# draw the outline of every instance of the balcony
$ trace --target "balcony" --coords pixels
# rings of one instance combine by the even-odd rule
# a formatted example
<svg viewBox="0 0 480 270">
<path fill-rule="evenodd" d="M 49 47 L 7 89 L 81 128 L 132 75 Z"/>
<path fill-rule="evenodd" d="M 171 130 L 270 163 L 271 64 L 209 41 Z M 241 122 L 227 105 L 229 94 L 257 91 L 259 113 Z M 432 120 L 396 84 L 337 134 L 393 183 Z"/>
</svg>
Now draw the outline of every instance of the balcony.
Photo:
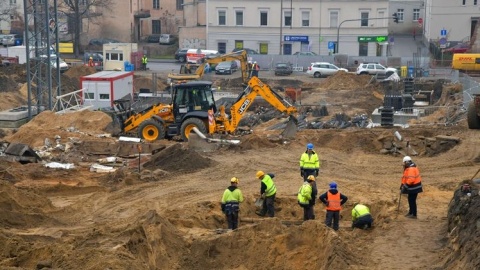
<svg viewBox="0 0 480 270">
<path fill-rule="evenodd" d="M 135 11 L 134 16 L 136 18 L 147 18 L 151 17 L 150 12 L 150 10 L 146 10 L 140 9 L 142 10 Z"/>
</svg>

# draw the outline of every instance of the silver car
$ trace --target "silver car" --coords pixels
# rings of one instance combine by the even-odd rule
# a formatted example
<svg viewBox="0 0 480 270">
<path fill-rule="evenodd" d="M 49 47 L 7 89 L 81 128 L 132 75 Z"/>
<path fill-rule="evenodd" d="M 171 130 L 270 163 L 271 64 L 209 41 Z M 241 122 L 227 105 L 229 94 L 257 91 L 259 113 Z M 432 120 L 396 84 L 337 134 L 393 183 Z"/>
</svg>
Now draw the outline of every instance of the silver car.
<svg viewBox="0 0 480 270">
<path fill-rule="evenodd" d="M 307 70 L 307 74 L 308 74 L 316 78 L 319 78 L 323 76 L 328 76 L 333 75 L 340 71 L 348 72 L 348 70 L 344 68 L 340 68 L 330 63 L 326 62 L 314 62 L 316 63 L 311 63 L 311 65 Z"/>
</svg>

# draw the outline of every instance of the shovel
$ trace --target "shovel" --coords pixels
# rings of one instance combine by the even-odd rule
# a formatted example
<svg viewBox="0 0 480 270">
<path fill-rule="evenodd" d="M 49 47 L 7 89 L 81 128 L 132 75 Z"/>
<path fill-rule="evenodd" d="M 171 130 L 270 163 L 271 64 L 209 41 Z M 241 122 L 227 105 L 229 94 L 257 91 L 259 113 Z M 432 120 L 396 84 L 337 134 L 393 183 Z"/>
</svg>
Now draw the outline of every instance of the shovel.
<svg viewBox="0 0 480 270">
<path fill-rule="evenodd" d="M 257 198 L 255 201 L 255 206 L 258 208 L 262 207 L 264 199 L 262 198 Z"/>
</svg>

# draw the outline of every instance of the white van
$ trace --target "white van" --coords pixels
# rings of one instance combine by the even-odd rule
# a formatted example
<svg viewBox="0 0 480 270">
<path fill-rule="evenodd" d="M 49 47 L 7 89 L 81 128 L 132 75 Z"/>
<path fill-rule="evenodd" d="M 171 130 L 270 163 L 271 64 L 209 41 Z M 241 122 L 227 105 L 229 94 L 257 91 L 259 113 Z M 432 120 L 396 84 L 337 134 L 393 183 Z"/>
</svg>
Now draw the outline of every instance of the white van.
<svg viewBox="0 0 480 270">
<path fill-rule="evenodd" d="M 174 44 L 177 38 L 177 37 L 171 34 L 161 34 L 159 38 L 159 44 Z"/>
<path fill-rule="evenodd" d="M 199 64 L 199 60 L 200 60 L 211 55 L 215 55 L 219 54 L 218 51 L 214 50 L 196 49 L 189 49 L 187 52 L 186 57 L 187 63 Z"/>
</svg>

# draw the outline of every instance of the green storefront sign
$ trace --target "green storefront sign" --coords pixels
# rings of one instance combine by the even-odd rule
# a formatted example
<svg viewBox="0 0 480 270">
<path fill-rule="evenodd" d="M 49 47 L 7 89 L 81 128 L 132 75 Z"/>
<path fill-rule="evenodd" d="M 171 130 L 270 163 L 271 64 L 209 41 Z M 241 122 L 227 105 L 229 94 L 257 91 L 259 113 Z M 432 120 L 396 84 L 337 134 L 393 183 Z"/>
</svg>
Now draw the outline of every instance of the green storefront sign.
<svg viewBox="0 0 480 270">
<path fill-rule="evenodd" d="M 371 42 L 386 42 L 388 40 L 388 36 L 359 36 L 358 38 L 358 42 L 364 43 Z"/>
</svg>

